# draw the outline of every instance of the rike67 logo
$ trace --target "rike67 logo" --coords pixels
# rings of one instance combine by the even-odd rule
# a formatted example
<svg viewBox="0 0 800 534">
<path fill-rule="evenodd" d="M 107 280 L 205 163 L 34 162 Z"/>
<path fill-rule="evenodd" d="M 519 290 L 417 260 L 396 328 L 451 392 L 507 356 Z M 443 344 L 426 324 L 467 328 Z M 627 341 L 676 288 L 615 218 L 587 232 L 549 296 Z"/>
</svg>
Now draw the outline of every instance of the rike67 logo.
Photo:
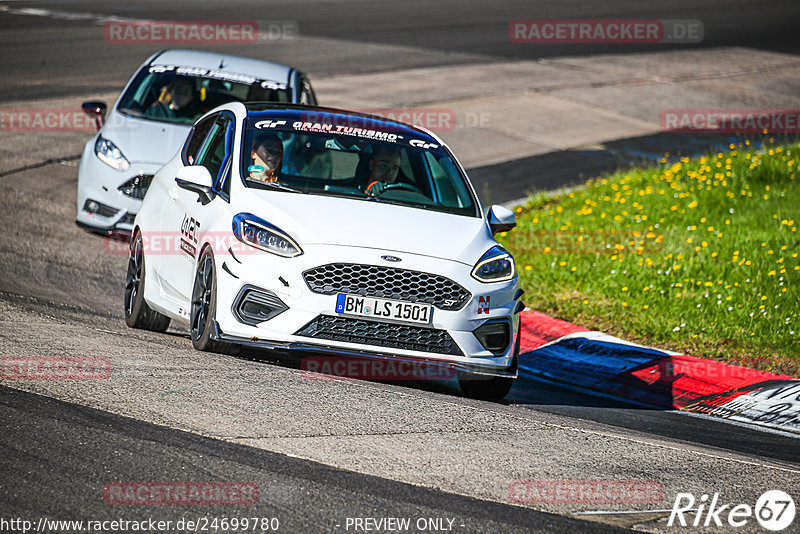
<svg viewBox="0 0 800 534">
<path fill-rule="evenodd" d="M 744 503 L 738 504 L 720 502 L 720 493 L 714 493 L 712 497 L 704 493 L 699 500 L 691 493 L 678 493 L 673 506 L 667 523 L 668 527 L 678 526 L 683 527 L 706 527 L 713 526 L 720 527 L 727 526 L 736 528 L 744 526 L 754 518 L 765 529 L 771 531 L 782 531 L 793 523 L 796 511 L 794 502 L 791 496 L 785 492 L 778 490 L 770 490 L 761 495 L 757 500 L 754 507 Z"/>
</svg>

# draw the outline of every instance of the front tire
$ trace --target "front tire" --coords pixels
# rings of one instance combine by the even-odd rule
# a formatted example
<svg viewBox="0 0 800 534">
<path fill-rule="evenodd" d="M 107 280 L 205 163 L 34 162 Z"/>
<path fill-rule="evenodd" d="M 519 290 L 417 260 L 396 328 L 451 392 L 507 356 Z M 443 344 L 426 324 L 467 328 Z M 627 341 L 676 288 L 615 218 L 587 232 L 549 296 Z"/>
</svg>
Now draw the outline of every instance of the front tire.
<svg viewBox="0 0 800 534">
<path fill-rule="evenodd" d="M 514 382 L 514 378 L 506 377 L 497 377 L 477 376 L 470 373 L 458 372 L 459 385 L 464 396 L 471 398 L 483 400 L 499 400 L 504 398 L 509 392 Z"/>
<path fill-rule="evenodd" d="M 143 243 L 141 234 L 136 233 L 133 238 L 129 260 L 124 299 L 125 320 L 128 327 L 153 331 L 162 333 L 166 331 L 170 323 L 170 318 L 151 309 L 144 299 L 145 276 Z"/>
<path fill-rule="evenodd" d="M 466 397 L 484 400 L 501 400 L 507 396 L 514 382 L 515 378 L 507 377 L 488 377 L 459 371 L 458 375 L 459 385 L 462 392 Z M 513 359 L 509 371 L 516 373 L 518 366 L 521 343 L 521 334 L 518 332 L 515 343 Z"/>
<path fill-rule="evenodd" d="M 212 338 L 215 321 L 217 288 L 215 263 L 213 255 L 209 248 L 205 248 L 201 254 L 198 262 L 192 294 L 191 307 L 191 338 L 193 346 L 196 350 L 232 354 L 238 352 L 237 346 L 217 341 Z"/>
</svg>

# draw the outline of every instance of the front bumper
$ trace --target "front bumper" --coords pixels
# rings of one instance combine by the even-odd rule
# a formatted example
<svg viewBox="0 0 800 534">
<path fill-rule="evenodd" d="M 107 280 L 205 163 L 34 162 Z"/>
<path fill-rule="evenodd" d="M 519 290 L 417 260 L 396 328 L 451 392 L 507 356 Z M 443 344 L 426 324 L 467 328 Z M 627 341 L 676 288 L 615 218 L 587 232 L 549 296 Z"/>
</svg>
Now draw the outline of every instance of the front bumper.
<svg viewBox="0 0 800 534">
<path fill-rule="evenodd" d="M 98 159 L 94 153 L 94 139 L 86 145 L 79 167 L 76 224 L 91 231 L 99 233 L 119 232 L 126 233 L 132 232 L 134 219 L 142 204 L 142 188 L 138 188 L 134 196 L 130 196 L 119 189 L 123 185 L 139 177 L 153 176 L 162 165 L 132 162 L 128 170 L 121 172 L 110 167 Z M 92 202 L 96 203 L 98 207 L 92 211 L 86 205 Z"/>
<path fill-rule="evenodd" d="M 217 321 L 215 338 L 220 341 L 261 348 L 407 361 L 446 367 L 453 370 L 496 376 L 516 376 L 515 350 L 518 346 L 519 329 L 520 293 L 517 280 L 486 284 L 470 278 L 471 266 L 452 261 L 403 253 L 403 269 L 425 273 L 436 273 L 462 285 L 471 295 L 464 305 L 455 311 L 435 307 L 431 323 L 425 326 L 392 323 L 337 314 L 335 310 L 336 295 L 315 293 L 307 285 L 302 274 L 309 269 L 347 258 L 347 263 L 381 265 L 380 255 L 398 252 L 327 245 L 305 246 L 305 253 L 297 258 L 281 258 L 262 252 L 235 255 L 228 252 L 217 253 L 218 291 Z M 404 348 L 412 345 L 360 342 L 354 342 L 346 336 L 331 336 L 320 338 L 301 332 L 319 318 L 346 318 L 389 328 L 426 329 L 430 332 L 445 332 L 457 350 L 415 350 Z M 260 288 L 276 295 L 287 307 L 284 311 L 259 324 L 244 324 L 235 307 L 244 286 Z M 508 346 L 500 351 L 487 351 L 473 332 L 488 321 L 508 321 L 510 330 Z"/>
<path fill-rule="evenodd" d="M 430 356 L 411 356 L 365 350 L 349 349 L 318 344 L 294 342 L 276 342 L 252 338 L 244 338 L 221 333 L 218 322 L 214 321 L 214 332 L 211 337 L 215 340 L 257 349 L 276 350 L 287 352 L 374 359 L 386 361 L 421 364 L 453 371 L 495 377 L 517 378 L 518 372 L 519 342 L 514 343 L 514 352 L 511 364 L 505 367 L 482 365 L 478 362 L 446 361 Z"/>
</svg>

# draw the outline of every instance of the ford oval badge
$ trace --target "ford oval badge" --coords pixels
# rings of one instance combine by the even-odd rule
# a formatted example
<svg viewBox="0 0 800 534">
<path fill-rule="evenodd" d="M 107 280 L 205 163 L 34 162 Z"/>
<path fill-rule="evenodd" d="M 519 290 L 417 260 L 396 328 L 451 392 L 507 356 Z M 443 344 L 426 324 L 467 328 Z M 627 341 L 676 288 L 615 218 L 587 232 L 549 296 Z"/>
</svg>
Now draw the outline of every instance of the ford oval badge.
<svg viewBox="0 0 800 534">
<path fill-rule="evenodd" d="M 385 255 L 381 256 L 381 258 L 387 261 L 392 262 L 399 262 L 402 260 L 399 258 L 394 256 L 388 255 Z"/>
</svg>

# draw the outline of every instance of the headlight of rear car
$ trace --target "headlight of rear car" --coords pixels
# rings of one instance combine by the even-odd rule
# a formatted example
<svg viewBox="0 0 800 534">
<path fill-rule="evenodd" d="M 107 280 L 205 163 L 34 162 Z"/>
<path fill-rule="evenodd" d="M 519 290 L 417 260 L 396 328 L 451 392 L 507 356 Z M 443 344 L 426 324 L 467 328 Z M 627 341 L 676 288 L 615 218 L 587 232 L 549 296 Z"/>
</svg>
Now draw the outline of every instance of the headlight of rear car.
<svg viewBox="0 0 800 534">
<path fill-rule="evenodd" d="M 118 171 L 124 171 L 130 168 L 130 163 L 115 144 L 108 140 L 98 136 L 94 149 L 97 156 L 100 160 Z"/>
<path fill-rule="evenodd" d="M 284 232 L 267 222 L 249 213 L 239 213 L 233 217 L 233 232 L 237 239 L 250 246 L 284 257 L 295 257 L 300 255 L 304 252 L 295 241 Z"/>
<path fill-rule="evenodd" d="M 515 266 L 513 258 L 506 250 L 499 246 L 495 246 L 484 254 L 477 263 L 471 274 L 476 279 L 485 283 L 507 281 L 513 279 L 515 275 Z"/>
</svg>

